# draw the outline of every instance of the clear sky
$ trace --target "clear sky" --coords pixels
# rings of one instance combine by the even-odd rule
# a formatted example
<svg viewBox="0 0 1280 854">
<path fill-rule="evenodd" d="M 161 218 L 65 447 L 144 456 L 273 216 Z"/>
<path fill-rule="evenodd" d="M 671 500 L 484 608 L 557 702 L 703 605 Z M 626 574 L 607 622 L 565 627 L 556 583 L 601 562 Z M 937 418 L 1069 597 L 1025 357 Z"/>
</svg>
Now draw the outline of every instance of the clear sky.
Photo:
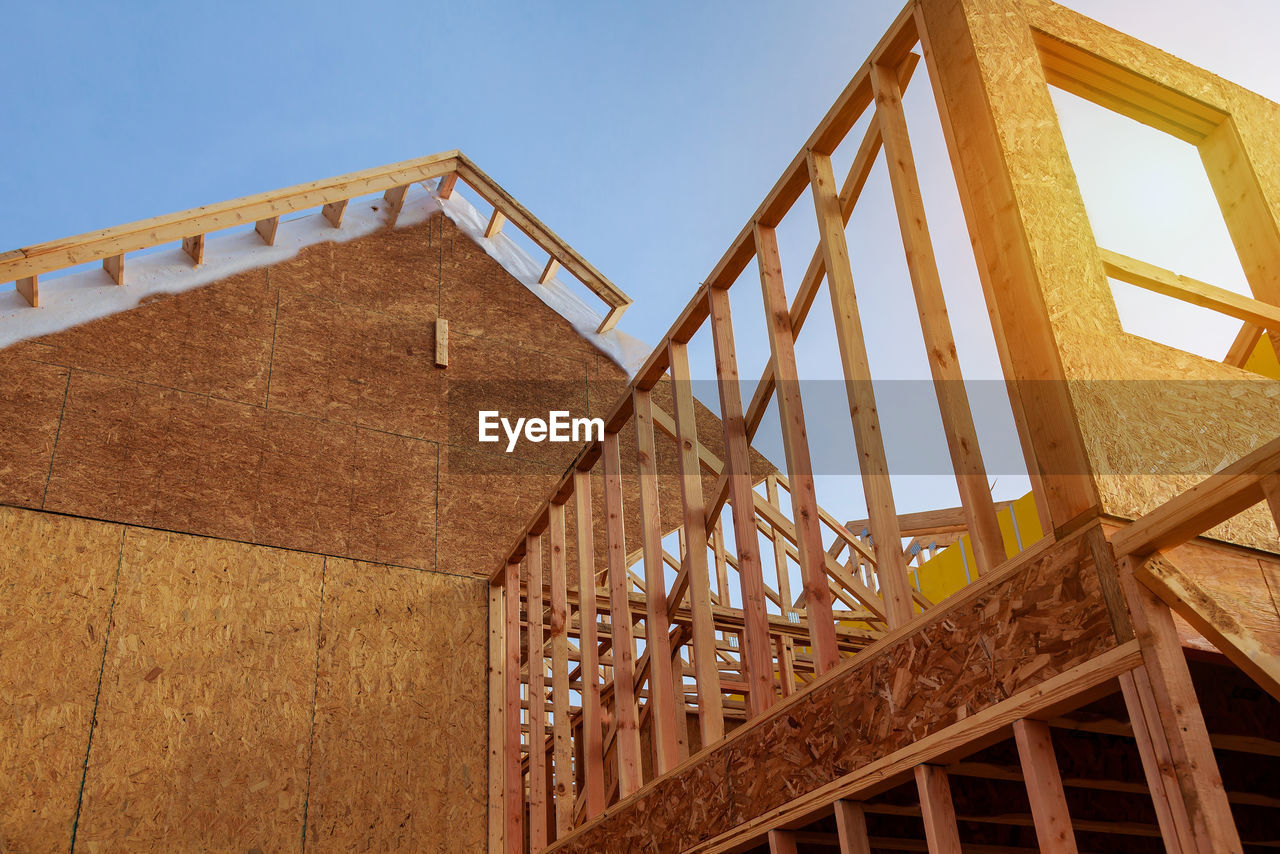
<svg viewBox="0 0 1280 854">
<path fill-rule="evenodd" d="M 899 0 L 793 3 L 756 0 L 692 2 L 231 3 L 216 4 L 47 2 L 12 5 L 5 18 L 11 37 L 0 61 L 5 90 L 0 179 L 0 250 L 459 147 L 637 300 L 622 327 L 652 344 L 663 333 L 901 7 Z M 1228 287 L 1244 287 L 1219 224 L 1205 224 L 1205 186 L 1181 142 L 1154 158 L 1144 129 L 1112 122 L 1066 97 L 1059 99 L 1068 142 L 1101 243 Z M 1274 52 L 1280 5 L 1267 1 L 1076 0 L 1079 10 L 1280 101 L 1280 67 Z M 921 354 L 899 353 L 902 324 L 914 323 L 904 277 L 876 255 L 901 250 L 881 170 L 868 187 L 868 212 L 856 214 L 851 241 L 864 309 L 878 318 L 871 325 L 873 367 L 894 377 L 927 377 Z M 938 254 L 959 281 L 947 284 L 963 356 L 979 375 L 997 376 L 962 231 Z M 936 232 L 958 215 L 936 128 L 912 128 Z M 830 333 L 818 318 L 800 359 L 808 377 L 837 377 Z M 1221 357 L 1235 327 L 1224 323 L 1204 334 L 1195 317 L 1171 324 L 1182 344 Z M 782 235 L 789 284 L 794 287 L 813 244 L 802 228 Z M 1149 322 L 1167 308 L 1119 293 L 1126 324 Z M 744 278 L 733 303 L 748 337 L 759 287 Z M 906 484 L 901 510 L 941 506 L 952 497 Z M 742 374 L 757 375 L 767 351 L 747 346 Z M 925 85 L 919 100 L 910 115 L 931 118 Z M 996 493 L 1022 489 L 1015 477 Z"/>
</svg>

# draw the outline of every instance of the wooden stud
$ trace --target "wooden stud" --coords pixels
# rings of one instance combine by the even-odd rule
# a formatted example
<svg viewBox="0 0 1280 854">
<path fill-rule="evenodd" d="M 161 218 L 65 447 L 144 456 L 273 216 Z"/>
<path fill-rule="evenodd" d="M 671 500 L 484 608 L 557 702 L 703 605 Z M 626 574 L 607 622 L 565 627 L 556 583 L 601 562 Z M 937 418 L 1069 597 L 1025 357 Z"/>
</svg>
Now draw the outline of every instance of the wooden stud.
<svg viewBox="0 0 1280 854">
<path fill-rule="evenodd" d="M 1150 683 L 1144 667 L 1140 666 L 1133 671 L 1121 675 L 1119 679 L 1130 720 L 1130 725 L 1137 747 L 1164 844 L 1169 854 L 1194 854 L 1195 848 L 1189 818 L 1180 791 L 1168 743 L 1163 731 L 1150 689 Z M 1144 683 L 1140 689 L 1139 678 Z"/>
<path fill-rule="evenodd" d="M 1144 289 L 1212 310 L 1268 329 L 1280 330 L 1280 307 L 1221 288 L 1112 251 L 1099 248 L 1107 276 Z"/>
<path fill-rule="evenodd" d="M 255 231 L 260 237 L 266 245 L 274 246 L 280 221 L 280 216 L 273 216 L 262 220 L 258 220 L 255 224 Z"/>
<path fill-rule="evenodd" d="M 459 177 L 457 172 L 450 172 L 440 178 L 436 188 L 436 194 L 441 199 L 447 199 L 451 197 Z"/>
<path fill-rule="evenodd" d="M 322 214 L 327 221 L 335 228 L 340 228 L 343 217 L 348 204 L 349 199 L 342 199 L 325 204 L 322 208 Z"/>
<path fill-rule="evenodd" d="M 1005 561 L 1006 554 L 963 378 L 934 253 L 906 123 L 896 69 L 872 63 L 871 76 L 876 102 L 876 120 L 880 127 L 888 170 L 909 272 L 942 421 L 961 499 L 967 515 L 978 575 Z"/>
<path fill-rule="evenodd" d="M 778 674 L 782 698 L 789 697 L 796 689 L 796 680 L 794 664 L 794 650 L 792 637 L 777 635 L 774 640 L 778 665 Z"/>
<path fill-rule="evenodd" d="M 754 508 L 750 452 L 746 440 L 739 385 L 739 376 L 727 290 L 714 288 L 709 291 L 710 315 L 726 453 L 726 467 L 730 480 L 730 491 L 745 624 L 743 659 L 748 683 L 751 715 L 761 715 L 772 706 L 775 696 L 762 570 L 754 521 Z"/>
<path fill-rule="evenodd" d="M 839 660 L 832 615 L 832 597 L 825 570 L 826 557 L 822 542 L 815 487 L 794 346 L 794 338 L 775 230 L 756 222 L 755 236 L 760 277 L 787 469 L 790 477 L 790 493 L 805 603 L 817 671 L 819 676 L 831 669 Z M 775 538 L 775 560 L 778 564 L 779 589 L 789 610 L 793 604 L 786 579 L 788 571 L 785 553 Z M 768 483 L 770 504 L 777 501 L 776 479 Z"/>
<path fill-rule="evenodd" d="M 845 374 L 850 414 L 858 453 L 876 559 L 876 567 L 890 628 L 896 628 L 912 619 L 911 594 L 901 542 L 889 473 L 872 386 L 864 335 L 858 311 L 843 224 L 830 157 L 810 151 L 808 160 L 811 183 L 838 341 Z"/>
<path fill-rule="evenodd" d="M 785 540 L 776 529 L 770 526 L 768 535 L 773 546 L 778 594 L 785 614 L 794 608 L 794 598 L 791 594 L 790 585 L 790 577 Z M 766 478 L 766 500 L 780 511 L 780 499 L 777 476 L 769 474 Z"/>
<path fill-rule="evenodd" d="M 1121 563 L 1120 582 L 1129 608 L 1134 631 L 1142 649 L 1144 663 L 1183 799 L 1198 849 L 1207 852 L 1241 852 L 1241 845 L 1179 639 L 1169 608 L 1136 580 L 1134 572 L 1135 557 L 1125 557 Z"/>
<path fill-rule="evenodd" d="M 521 753 L 521 626 L 520 561 L 511 561 L 506 566 L 503 580 L 505 623 L 504 637 L 506 649 L 505 670 L 506 725 L 505 740 L 504 806 L 506 815 L 504 836 L 506 854 L 523 854 L 524 848 L 523 820 L 525 803 Z"/>
<path fill-rule="evenodd" d="M 1068 808 L 1048 725 L 1042 721 L 1023 719 L 1014 723 L 1013 729 L 1040 850 L 1049 854 L 1076 854 L 1077 849 Z"/>
<path fill-rule="evenodd" d="M 797 844 L 795 834 L 789 831 L 783 830 L 771 830 L 768 834 L 768 841 L 770 854 L 798 854 Z"/>
<path fill-rule="evenodd" d="M 1225 364 L 1243 368 L 1255 351 L 1263 333 L 1262 328 L 1251 323 L 1245 322 L 1237 334 L 1223 360 Z"/>
<path fill-rule="evenodd" d="M 489 852 L 502 852 L 504 848 L 505 815 L 504 806 L 507 711 L 506 692 L 506 664 L 507 652 L 505 636 L 506 622 L 504 615 L 504 585 L 489 585 L 489 663 L 488 680 L 489 702 L 489 765 L 488 804 Z"/>
<path fill-rule="evenodd" d="M 962 854 L 947 772 L 941 766 L 922 764 L 914 768 L 920 800 L 920 805 L 930 854 Z"/>
<path fill-rule="evenodd" d="M 601 710 L 601 697 L 597 658 L 597 626 L 596 597 L 592 594 L 596 589 L 590 473 L 576 468 L 573 479 L 577 544 L 582 688 L 582 778 L 585 791 L 586 815 L 588 819 L 600 814 L 605 807 Z"/>
<path fill-rule="evenodd" d="M 611 612 L 610 624 L 613 642 L 615 725 L 615 751 L 618 763 L 619 797 L 627 797 L 642 786 L 641 754 L 635 694 L 635 648 L 631 625 L 623 514 L 623 490 L 618 433 L 606 431 L 603 443 L 607 551 Z"/>
<path fill-rule="evenodd" d="M 555 257 L 550 257 L 543 269 L 538 280 L 539 284 L 547 284 L 552 280 L 560 268 L 560 263 Z"/>
<path fill-rule="evenodd" d="M 447 319 L 437 318 L 435 325 L 435 355 L 434 360 L 437 367 L 444 368 L 448 366 L 449 362 L 448 348 L 449 342 L 449 324 Z"/>
<path fill-rule="evenodd" d="M 383 197 L 389 206 L 388 223 L 389 227 L 394 227 L 403 208 L 409 188 L 408 184 L 386 190 Z"/>
<path fill-rule="evenodd" d="M 683 551 L 681 557 L 681 573 L 687 580 L 692 617 L 693 651 L 699 710 L 701 741 L 704 746 L 718 743 L 724 736 L 724 714 L 718 667 L 715 657 L 714 619 L 711 612 L 710 587 L 707 559 L 708 544 L 703 509 L 702 477 L 698 456 L 697 412 L 693 396 L 687 345 L 673 340 L 668 345 L 677 442 L 680 458 L 683 532 Z M 717 560 L 723 559 L 723 551 L 717 549 Z"/>
<path fill-rule="evenodd" d="M 553 769 L 556 838 L 562 838 L 571 829 L 574 798 L 574 772 L 571 759 L 570 705 L 567 576 L 564 504 L 552 502 L 549 509 L 550 582 L 550 609 L 552 657 Z"/>
<path fill-rule="evenodd" d="M 117 285 L 124 285 L 124 254 L 104 257 L 102 263 L 104 270 Z"/>
<path fill-rule="evenodd" d="M 18 293 L 33 307 L 39 307 L 38 275 L 17 280 L 15 286 Z"/>
<path fill-rule="evenodd" d="M 192 260 L 196 267 L 203 263 L 205 247 L 205 234 L 199 234 L 183 238 L 182 243 L 182 249 Z"/>
<path fill-rule="evenodd" d="M 646 645 L 651 654 L 649 707 L 651 714 L 657 774 L 664 774 L 678 763 L 676 695 L 670 668 L 657 663 L 671 661 L 672 653 L 668 637 L 669 628 L 665 587 L 665 568 L 662 558 L 662 537 L 658 490 L 657 464 L 650 391 L 635 389 L 632 394 L 637 440 L 637 464 L 640 499 L 640 517 L 645 583 L 646 617 Z"/>
<path fill-rule="evenodd" d="M 503 212 L 495 207 L 488 222 L 484 231 L 484 237 L 489 240 L 500 233 L 506 221 L 506 217 Z"/>
<path fill-rule="evenodd" d="M 529 749 L 529 848 L 535 852 L 546 846 L 549 840 L 548 827 L 548 791 L 547 774 L 545 660 L 543 623 L 543 578 L 541 536 L 531 534 L 527 537 L 525 558 L 527 570 L 526 599 L 527 604 L 528 648 L 527 658 L 529 701 Z"/>
<path fill-rule="evenodd" d="M 835 814 L 838 837 L 841 854 L 871 854 L 871 845 L 868 835 L 864 808 L 859 803 L 842 799 L 835 802 Z"/>
</svg>

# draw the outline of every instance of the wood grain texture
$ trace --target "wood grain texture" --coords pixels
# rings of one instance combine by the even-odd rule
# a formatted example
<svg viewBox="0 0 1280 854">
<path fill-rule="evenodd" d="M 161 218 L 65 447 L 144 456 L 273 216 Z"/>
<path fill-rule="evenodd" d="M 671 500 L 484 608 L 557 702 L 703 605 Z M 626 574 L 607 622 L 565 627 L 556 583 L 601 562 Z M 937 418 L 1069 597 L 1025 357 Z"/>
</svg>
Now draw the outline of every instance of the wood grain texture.
<svg viewBox="0 0 1280 854">
<path fill-rule="evenodd" d="M 558 851 L 679 851 L 705 841 L 869 764 L 1117 646 L 1097 578 L 1081 538 L 1075 537 L 992 576 L 991 585 L 931 614 L 917 630 L 872 649 L 837 669 L 829 680 L 791 698 L 768 715 L 640 792 L 638 800 L 590 825 L 552 849 Z"/>
<path fill-rule="evenodd" d="M 230 848 L 276 850 L 297 845 L 304 803 L 323 558 L 241 544 L 131 528 L 125 538 L 110 644 L 107 653 L 77 840 L 89 850 L 118 851 Z"/>
<path fill-rule="evenodd" d="M 485 844 L 487 701 L 484 668 L 487 637 L 486 585 L 477 580 L 330 558 L 326 565 L 307 832 L 307 851 L 427 851 L 480 850 Z"/>
<path fill-rule="evenodd" d="M 30 511 L 0 507 L 0 595 L 6 605 L 0 612 L 0 834 L 5 852 L 46 852 L 67 850 L 78 797 L 121 546 L 121 526 L 52 517 Z"/>
</svg>

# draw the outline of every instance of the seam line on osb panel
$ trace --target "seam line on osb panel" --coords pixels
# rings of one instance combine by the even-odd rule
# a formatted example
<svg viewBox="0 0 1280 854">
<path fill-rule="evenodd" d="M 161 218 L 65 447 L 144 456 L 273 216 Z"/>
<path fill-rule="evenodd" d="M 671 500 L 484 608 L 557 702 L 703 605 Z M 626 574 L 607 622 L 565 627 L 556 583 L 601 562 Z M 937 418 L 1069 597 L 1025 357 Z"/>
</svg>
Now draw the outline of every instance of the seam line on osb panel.
<svg viewBox="0 0 1280 854">
<path fill-rule="evenodd" d="M 273 329 L 271 346 L 269 356 L 268 375 L 265 400 L 263 408 L 270 409 L 270 391 L 274 359 L 274 350 L 278 327 L 278 319 L 280 299 L 280 293 L 277 289 L 275 309 L 273 319 Z M 270 287 L 270 275 L 269 268 L 266 272 L 266 279 L 268 290 Z"/>
<path fill-rule="evenodd" d="M 319 602 L 317 630 L 315 677 L 313 684 L 313 701 L 311 715 L 304 800 L 301 834 L 301 851 L 305 853 L 309 806 L 309 796 L 314 748 L 315 723 L 318 700 L 318 689 L 320 654 L 323 637 L 323 619 L 325 596 L 325 587 L 327 575 L 327 556 L 322 564 L 322 573 Z"/>
<path fill-rule="evenodd" d="M 67 367 L 67 378 L 64 387 L 64 395 L 60 409 L 54 444 L 51 450 L 50 461 L 46 477 L 46 483 L 40 504 L 42 510 L 45 506 L 55 460 L 67 399 L 69 395 L 69 385 L 73 368 Z"/>
<path fill-rule="evenodd" d="M 74 854 L 79 821 L 87 778 L 93 735 L 96 729 L 98 707 L 113 621 L 114 607 L 118 591 L 120 572 L 123 561 L 123 551 L 128 528 L 122 525 L 116 570 L 113 582 L 113 587 L 104 636 L 103 650 L 91 716 L 89 734 L 82 769 L 82 778 L 78 792 L 70 839 L 69 850 Z"/>
<path fill-rule="evenodd" d="M 430 574 L 437 574 L 462 579 L 479 581 L 487 583 L 486 576 L 392 563 L 387 563 L 355 556 L 313 551 L 288 546 L 263 543 L 212 534 L 191 532 L 121 520 L 90 516 L 55 510 L 46 510 L 0 501 L 0 506 L 28 513 L 37 513 L 130 528 L 233 543 L 317 557 L 345 560 L 388 568 Z"/>
</svg>

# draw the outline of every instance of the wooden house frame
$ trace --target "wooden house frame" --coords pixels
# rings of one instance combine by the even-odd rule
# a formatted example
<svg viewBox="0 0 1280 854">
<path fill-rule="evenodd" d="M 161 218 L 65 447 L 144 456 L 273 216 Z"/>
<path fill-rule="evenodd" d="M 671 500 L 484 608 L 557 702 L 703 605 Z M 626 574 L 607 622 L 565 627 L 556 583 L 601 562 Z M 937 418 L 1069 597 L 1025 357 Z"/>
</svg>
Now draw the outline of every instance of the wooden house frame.
<svg viewBox="0 0 1280 854">
<path fill-rule="evenodd" d="M 1023 781 L 1040 850 L 1077 851 L 1074 833 L 1097 832 L 1097 822 L 1072 821 L 1050 730 L 1067 714 L 1106 695 L 1121 697 L 1158 825 L 1140 831 L 1176 852 L 1244 851 L 1183 649 L 1205 642 L 1280 700 L 1280 617 L 1266 584 L 1280 566 L 1280 434 L 1275 383 L 1239 370 L 1265 332 L 1280 351 L 1280 106 L 1046 0 L 914 0 L 904 9 L 677 318 L 607 417 L 605 438 L 584 451 L 490 577 L 490 851 L 794 851 L 812 844 L 843 850 L 963 850 L 948 775 L 966 757 L 1004 738 L 1015 740 Z M 1197 146 L 1254 294 L 1250 299 L 1096 246 L 1047 87 L 1052 84 Z M 879 152 L 883 151 L 962 508 L 908 521 L 895 508 L 844 229 Z M 922 59 L 934 92 L 1045 537 L 1015 549 L 1002 537 L 960 372 L 900 98 Z M 826 280 L 869 514 L 865 533 L 842 526 L 817 505 L 794 344 Z M 1225 365 L 1174 351 L 1124 332 L 1109 293 L 1108 276 L 1212 309 L 1245 324 Z M 936 605 L 911 589 L 902 533 L 930 528 L 967 531 L 980 577 Z M 772 358 L 745 408 L 741 396 L 728 288 L 756 263 Z M 726 457 L 716 460 L 691 431 L 688 342 L 703 327 L 713 336 Z M 1160 448 L 1127 439 L 1116 410 L 1159 421 L 1160 443 L 1215 460 L 1198 475 L 1131 476 Z M 914 784 L 925 837 L 916 849 L 867 838 L 867 815 L 906 808 L 874 801 L 881 792 Z M 816 216 L 820 241 L 789 305 L 774 231 L 786 216 Z M 770 477 L 762 496 L 748 465 L 749 443 L 776 393 L 790 480 Z M 675 446 L 682 487 L 681 553 L 664 553 L 656 489 L 660 445 Z M 1100 398 L 1089 380 L 1203 379 L 1193 394 L 1154 389 L 1139 399 Z M 765 581 L 757 531 L 801 567 L 803 591 L 772 590 Z M 640 530 L 624 526 L 620 433 L 636 431 Z M 846 179 L 838 184 L 830 157 L 867 110 L 874 114 Z M 741 608 L 726 607 L 728 568 L 738 573 Z M 577 566 L 566 561 L 566 517 L 575 519 Z M 605 544 L 592 544 L 593 516 L 604 518 Z M 835 833 L 813 833 L 813 821 L 834 821 Z M 677 569 L 675 589 L 666 590 L 666 566 Z M 797 622 L 767 613 L 769 599 Z M 733 544 L 720 520 L 730 507 Z M 654 401 L 669 393 L 672 414 Z"/>
</svg>

